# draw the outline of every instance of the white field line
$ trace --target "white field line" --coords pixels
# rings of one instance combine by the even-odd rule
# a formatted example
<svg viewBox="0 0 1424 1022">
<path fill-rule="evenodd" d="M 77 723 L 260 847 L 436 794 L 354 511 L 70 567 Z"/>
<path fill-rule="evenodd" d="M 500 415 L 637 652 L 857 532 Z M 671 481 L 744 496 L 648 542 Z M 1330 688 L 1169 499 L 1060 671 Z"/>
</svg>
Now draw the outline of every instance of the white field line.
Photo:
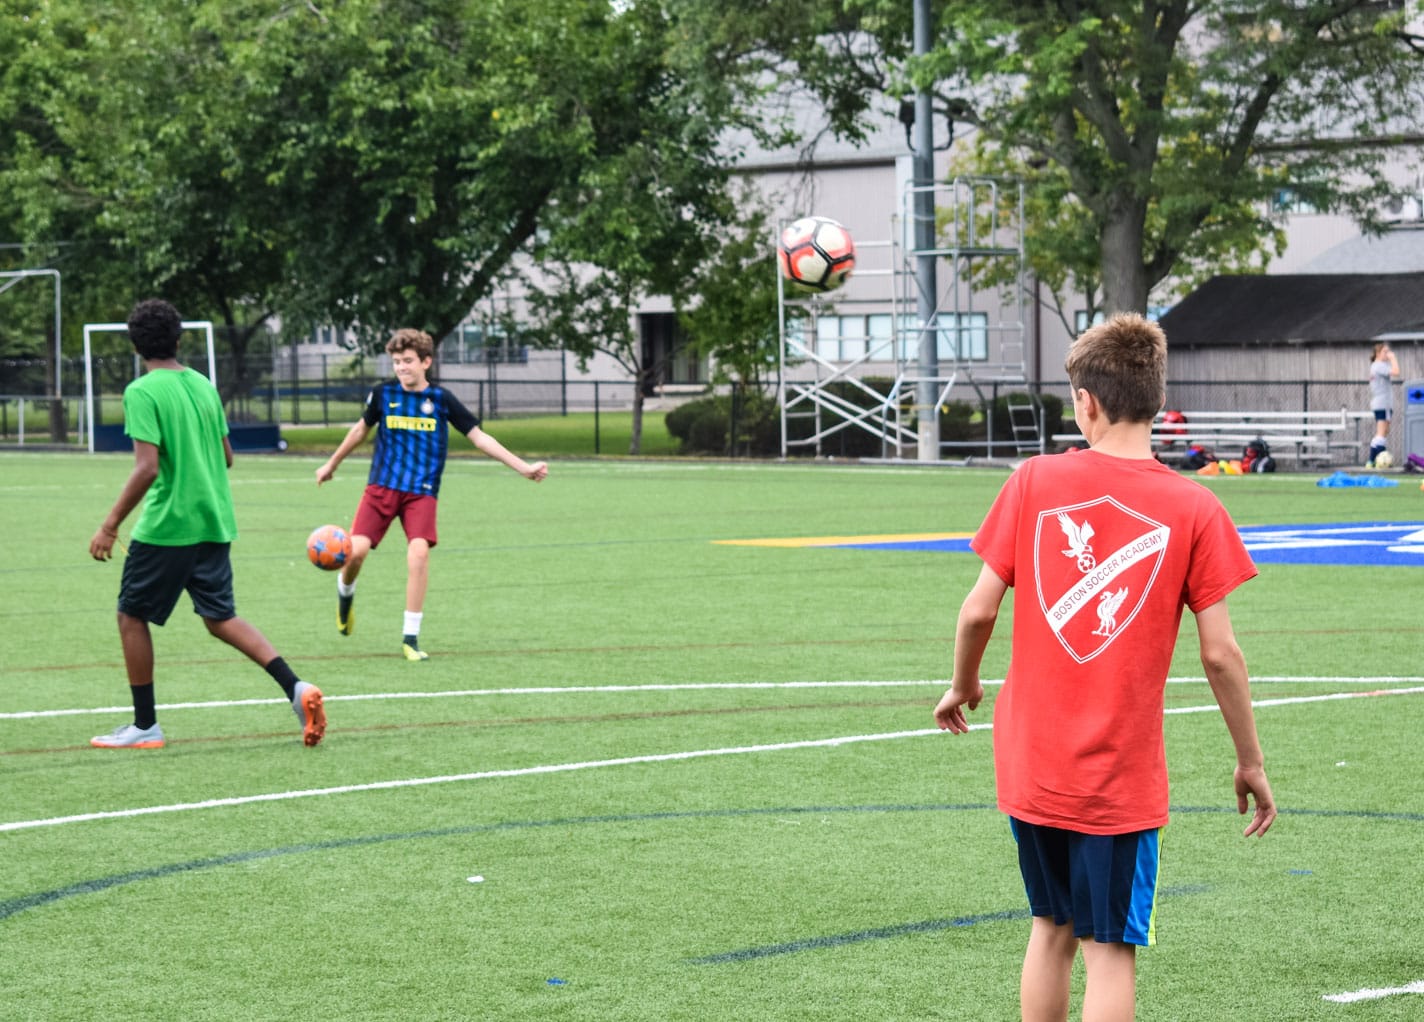
<svg viewBox="0 0 1424 1022">
<path fill-rule="evenodd" d="M 838 737 L 761 745 L 729 747 L 609 759 L 393 780 L 315 789 L 275 792 L 186 803 L 169 804 L 0 823 L 0 833 L 108 819 L 114 819 L 333 795 L 435 785 L 489 779 L 551 774 L 630 765 L 682 761 L 703 758 L 819 748 L 829 748 L 852 744 L 923 737 L 940 734 L 937 728 Z M 1273 699 L 1254 702 L 1256 706 L 1284 706 L 1338 700 L 1424 693 L 1422 687 L 1378 690 Z M 1168 709 L 1168 713 L 1174 715 L 1217 712 L 1215 703 L 1199 706 Z M 971 732 L 992 730 L 992 723 L 970 725 Z"/>
<path fill-rule="evenodd" d="M 1329 1002 L 1342 1003 L 1351 1003 L 1359 1001 L 1381 999 L 1387 997 L 1405 994 L 1424 994 L 1424 980 L 1416 980 L 1404 986 L 1391 988 L 1368 988 L 1346 993 L 1324 995 L 1322 999 Z"/>
<path fill-rule="evenodd" d="M 716 682 L 579 686 L 547 686 L 414 692 L 404 691 L 373 693 L 324 695 L 325 702 L 377 701 L 411 699 L 448 699 L 529 695 L 604 694 L 679 691 L 926 687 L 948 688 L 950 679 L 924 679 L 920 680 L 860 680 L 721 683 Z M 1398 685 L 1424 684 L 1424 676 L 1258 676 L 1251 679 L 1253 684 L 1281 683 L 1371 685 L 1393 684 Z M 82 715 L 109 715 L 130 711 L 131 705 L 0 712 L 0 721 Z M 158 704 L 157 710 L 211 709 L 285 704 L 281 697 L 202 701 Z M 1205 684 L 1205 677 L 1171 677 L 1168 684 Z M 1002 685 L 1002 679 L 983 679 L 984 686 Z"/>
</svg>

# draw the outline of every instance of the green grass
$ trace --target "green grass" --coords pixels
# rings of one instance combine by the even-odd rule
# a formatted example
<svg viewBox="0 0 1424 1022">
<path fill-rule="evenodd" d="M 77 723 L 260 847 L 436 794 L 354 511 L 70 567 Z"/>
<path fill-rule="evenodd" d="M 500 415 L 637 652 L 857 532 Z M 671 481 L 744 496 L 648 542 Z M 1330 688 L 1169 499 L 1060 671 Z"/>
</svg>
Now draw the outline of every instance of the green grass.
<svg viewBox="0 0 1424 1022">
<path fill-rule="evenodd" d="M 804 745 L 925 730 L 948 673 L 954 615 L 979 566 L 973 555 L 717 545 L 723 539 L 973 530 L 1005 475 L 999 471 L 893 467 L 560 460 L 537 487 L 485 459 L 456 460 L 448 469 L 422 642 L 433 658 L 412 666 L 397 653 L 405 571 L 397 533 L 372 556 L 361 579 L 354 636 L 335 633 L 333 580 L 305 563 L 301 542 L 315 524 L 348 521 L 365 478 L 359 457 L 321 489 L 312 482 L 317 456 L 240 457 L 232 475 L 242 535 L 233 550 L 239 608 L 327 698 L 332 730 L 319 750 L 302 749 L 290 710 L 265 674 L 207 636 L 184 601 L 156 638 L 165 750 L 138 754 L 90 750 L 86 739 L 125 720 L 127 695 L 113 614 L 120 564 L 91 562 L 86 545 L 129 471 L 128 457 L 0 453 L 0 624 L 7 654 L 0 696 L 0 823 L 52 821 L 0 832 L 0 1019 L 699 1020 L 1014 1019 L 1026 922 L 1010 836 L 994 805 L 989 732 Z M 1283 817 L 1264 841 L 1242 840 L 1230 787 L 1231 746 L 1216 712 L 1167 717 L 1175 821 L 1166 832 L 1158 947 L 1139 955 L 1140 1019 L 1418 1019 L 1418 995 L 1340 1006 L 1321 995 L 1424 980 L 1418 852 L 1424 833 L 1424 707 L 1418 694 L 1261 707 L 1258 719 Z M 1237 632 L 1257 677 L 1420 676 L 1419 569 L 1266 565 L 1231 601 Z M 1310 475 L 1212 481 L 1240 524 L 1424 520 L 1418 489 L 1320 491 Z M 1256 698 L 1325 695 L 1410 682 L 1257 681 Z M 512 419 L 489 429 L 521 455 L 548 453 Z M 1172 673 L 1200 677 L 1189 616 Z M 1171 685 L 1170 707 L 1210 705 L 1202 682 Z M 1004 627 L 990 645 L 985 677 L 1002 677 L 1009 647 Z M 69 817 L 178 806 L 190 809 L 74 820 Z M 971 719 L 992 720 L 991 698 Z"/>
</svg>

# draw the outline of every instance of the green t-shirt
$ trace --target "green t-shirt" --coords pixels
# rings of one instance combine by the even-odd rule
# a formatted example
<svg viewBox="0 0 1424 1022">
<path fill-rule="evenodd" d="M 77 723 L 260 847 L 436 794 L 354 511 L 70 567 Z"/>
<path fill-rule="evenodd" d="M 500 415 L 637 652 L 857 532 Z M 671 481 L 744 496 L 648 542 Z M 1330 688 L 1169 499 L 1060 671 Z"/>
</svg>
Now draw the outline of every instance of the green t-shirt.
<svg viewBox="0 0 1424 1022">
<path fill-rule="evenodd" d="M 191 368 L 151 370 L 128 385 L 124 392 L 125 433 L 134 440 L 151 443 L 159 448 L 159 473 L 146 496 L 131 538 L 158 546 L 185 546 L 203 542 L 231 542 L 237 534 L 223 442 L 228 430 L 219 394 L 206 377 Z"/>
</svg>

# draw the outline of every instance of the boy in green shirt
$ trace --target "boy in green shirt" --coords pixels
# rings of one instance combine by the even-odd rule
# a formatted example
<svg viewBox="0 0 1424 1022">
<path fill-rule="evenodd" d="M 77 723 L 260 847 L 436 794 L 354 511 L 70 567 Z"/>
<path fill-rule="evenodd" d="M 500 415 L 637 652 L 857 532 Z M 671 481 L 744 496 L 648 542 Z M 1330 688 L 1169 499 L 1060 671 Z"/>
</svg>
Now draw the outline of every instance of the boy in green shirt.
<svg viewBox="0 0 1424 1022">
<path fill-rule="evenodd" d="M 144 504 L 125 559 L 117 610 L 118 624 L 135 713 L 134 722 L 92 739 L 90 745 L 103 748 L 162 748 L 165 736 L 157 722 L 153 683 L 154 655 L 150 624 L 163 626 L 185 589 L 210 633 L 264 667 L 285 693 L 303 729 L 304 744 L 315 747 L 323 738 L 326 723 L 321 690 L 299 679 L 257 628 L 235 614 L 229 549 L 237 529 L 227 474 L 234 458 L 221 399 L 208 379 L 175 359 L 182 323 L 172 304 L 152 298 L 136 305 L 128 318 L 129 337 L 147 372 L 124 389 L 125 431 L 133 440 L 135 464 L 115 503 L 89 544 L 90 555 L 101 562 L 111 557 L 119 525 L 141 500 Z"/>
</svg>

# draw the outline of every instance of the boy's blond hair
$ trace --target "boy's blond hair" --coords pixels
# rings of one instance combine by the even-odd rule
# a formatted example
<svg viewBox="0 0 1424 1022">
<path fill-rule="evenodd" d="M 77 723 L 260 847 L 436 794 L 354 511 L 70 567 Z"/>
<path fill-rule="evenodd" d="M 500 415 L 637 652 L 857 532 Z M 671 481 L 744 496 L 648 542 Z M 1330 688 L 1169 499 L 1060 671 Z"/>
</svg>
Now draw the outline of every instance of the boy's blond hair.
<svg viewBox="0 0 1424 1022">
<path fill-rule="evenodd" d="M 428 333 L 412 328 L 397 329 L 385 347 L 387 353 L 393 355 L 399 352 L 408 351 L 414 352 L 419 359 L 433 358 L 434 352 L 434 343 L 432 338 Z"/>
<path fill-rule="evenodd" d="M 1167 341 L 1164 333 L 1158 325 L 1135 313 L 1119 313 L 1085 331 L 1070 348 L 1065 365 L 1072 389 L 1085 389 L 1096 398 L 1111 424 L 1120 421 L 1151 422 L 1165 401 Z"/>
</svg>

